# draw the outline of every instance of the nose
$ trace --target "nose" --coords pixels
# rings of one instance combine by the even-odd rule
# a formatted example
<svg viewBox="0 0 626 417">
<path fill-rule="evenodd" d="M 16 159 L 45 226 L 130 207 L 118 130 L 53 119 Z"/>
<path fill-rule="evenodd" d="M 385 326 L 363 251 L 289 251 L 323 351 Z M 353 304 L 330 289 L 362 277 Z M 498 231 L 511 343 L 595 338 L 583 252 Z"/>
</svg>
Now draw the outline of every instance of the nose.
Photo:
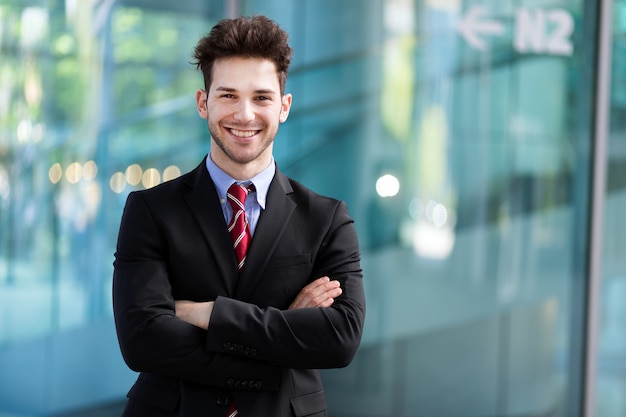
<svg viewBox="0 0 626 417">
<path fill-rule="evenodd" d="M 235 110 L 234 118 L 239 121 L 246 122 L 254 120 L 254 112 L 252 103 L 247 100 L 241 100 L 237 103 L 237 107 Z"/>
</svg>

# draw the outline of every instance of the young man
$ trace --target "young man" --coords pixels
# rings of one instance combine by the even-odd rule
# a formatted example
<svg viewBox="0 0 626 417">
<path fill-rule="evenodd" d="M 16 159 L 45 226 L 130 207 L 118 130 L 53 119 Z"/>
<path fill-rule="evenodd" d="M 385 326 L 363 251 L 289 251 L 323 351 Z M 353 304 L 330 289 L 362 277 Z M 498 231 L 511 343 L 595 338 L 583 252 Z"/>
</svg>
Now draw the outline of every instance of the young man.
<svg viewBox="0 0 626 417">
<path fill-rule="evenodd" d="M 326 416 L 326 401 L 317 369 L 348 366 L 360 343 L 365 311 L 359 250 L 354 225 L 343 202 L 320 196 L 282 174 L 272 156 L 273 142 L 279 126 L 288 116 L 293 96 L 284 92 L 291 52 L 285 32 L 264 16 L 249 17 L 221 21 L 195 47 L 195 62 L 204 75 L 205 89 L 196 93 L 197 111 L 207 121 L 211 139 L 211 151 L 197 168 L 175 180 L 129 195 L 121 222 L 116 253 L 113 292 L 115 320 L 122 353 L 129 367 L 141 373 L 129 393 L 124 416 L 239 416 L 248 417 Z"/>
</svg>

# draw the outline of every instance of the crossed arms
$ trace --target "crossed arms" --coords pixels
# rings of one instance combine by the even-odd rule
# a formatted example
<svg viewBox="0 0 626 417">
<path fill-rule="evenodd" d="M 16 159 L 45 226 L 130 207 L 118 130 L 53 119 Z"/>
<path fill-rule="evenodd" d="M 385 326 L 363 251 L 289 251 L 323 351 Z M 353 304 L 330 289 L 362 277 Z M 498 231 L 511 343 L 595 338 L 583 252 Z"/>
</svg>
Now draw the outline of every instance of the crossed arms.
<svg viewBox="0 0 626 417">
<path fill-rule="evenodd" d="M 152 208 L 164 206 L 162 201 L 150 202 L 150 195 L 136 193 L 129 196 L 120 228 L 113 283 L 115 321 L 122 354 L 131 369 L 224 388 L 228 378 L 263 380 L 263 389 L 276 390 L 284 368 L 328 368 L 343 367 L 350 363 L 360 342 L 365 309 L 358 250 L 353 223 L 344 204 L 336 204 L 325 217 L 323 226 L 324 242 L 317 254 L 311 275 L 321 277 L 305 285 L 285 309 L 269 306 L 262 307 L 253 303 L 222 296 L 204 298 L 212 301 L 194 302 L 185 297 L 176 297 L 182 286 L 193 286 L 204 277 L 210 264 L 204 262 L 206 247 L 197 248 L 190 241 L 189 234 L 198 227 L 190 217 L 170 217 L 165 209 L 158 212 Z M 186 294 L 198 294 L 192 287 Z M 232 350 L 233 344 L 242 349 Z"/>
<path fill-rule="evenodd" d="M 335 298 L 339 297 L 342 292 L 339 281 L 335 280 L 331 280 L 326 276 L 319 278 L 303 288 L 289 307 L 289 311 L 300 308 L 328 307 L 331 306 Z M 182 320 L 205 330 L 208 330 L 210 318 L 214 303 L 213 301 L 203 302 L 195 302 L 187 300 L 179 300 L 175 302 L 176 316 Z"/>
</svg>

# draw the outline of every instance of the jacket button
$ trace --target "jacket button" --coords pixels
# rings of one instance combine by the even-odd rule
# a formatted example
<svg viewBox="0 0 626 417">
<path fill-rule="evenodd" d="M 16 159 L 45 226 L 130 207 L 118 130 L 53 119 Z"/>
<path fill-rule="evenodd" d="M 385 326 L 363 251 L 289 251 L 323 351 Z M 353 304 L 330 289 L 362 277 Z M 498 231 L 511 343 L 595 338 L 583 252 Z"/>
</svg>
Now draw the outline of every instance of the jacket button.
<svg viewBox="0 0 626 417">
<path fill-rule="evenodd" d="M 235 382 L 233 378 L 231 378 L 226 381 L 226 385 L 229 387 L 232 387 L 233 386 Z"/>
<path fill-rule="evenodd" d="M 228 402 L 230 402 L 228 397 L 223 395 L 221 395 L 217 397 L 216 404 L 221 407 L 226 406 L 230 403 Z"/>
</svg>

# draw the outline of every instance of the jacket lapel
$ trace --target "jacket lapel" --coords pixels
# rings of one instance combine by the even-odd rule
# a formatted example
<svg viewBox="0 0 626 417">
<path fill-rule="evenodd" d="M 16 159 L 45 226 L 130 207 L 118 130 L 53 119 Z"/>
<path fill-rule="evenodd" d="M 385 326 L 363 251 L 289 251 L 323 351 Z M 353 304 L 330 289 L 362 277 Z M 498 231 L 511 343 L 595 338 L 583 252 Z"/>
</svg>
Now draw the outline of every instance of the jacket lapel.
<svg viewBox="0 0 626 417">
<path fill-rule="evenodd" d="M 186 183 L 192 188 L 185 197 L 186 202 L 202 233 L 209 250 L 213 253 L 219 271 L 219 275 L 222 280 L 228 295 L 233 294 L 238 278 L 238 274 L 235 257 L 230 237 L 225 226 L 220 202 L 213 182 L 206 168 L 206 158 L 191 174 Z"/>
<path fill-rule="evenodd" d="M 264 270 L 276 246 L 282 235 L 297 204 L 289 196 L 293 190 L 287 177 L 277 169 L 274 178 L 269 188 L 266 203 L 266 207 L 261 214 L 250 246 L 247 253 L 246 260 L 236 290 L 235 294 L 238 299 L 247 300 L 253 292 L 258 280 L 261 275 L 260 271 Z"/>
</svg>

